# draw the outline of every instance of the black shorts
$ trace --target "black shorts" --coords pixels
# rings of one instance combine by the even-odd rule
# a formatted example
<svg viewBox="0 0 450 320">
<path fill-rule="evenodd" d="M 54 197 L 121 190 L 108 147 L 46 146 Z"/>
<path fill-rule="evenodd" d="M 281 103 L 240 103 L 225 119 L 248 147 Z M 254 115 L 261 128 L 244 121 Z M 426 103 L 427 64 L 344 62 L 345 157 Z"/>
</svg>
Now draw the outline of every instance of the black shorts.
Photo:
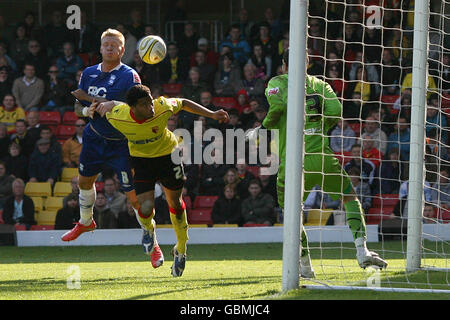
<svg viewBox="0 0 450 320">
<path fill-rule="evenodd" d="M 131 163 L 134 173 L 134 181 L 136 194 L 140 194 L 146 192 L 154 190 L 155 186 L 155 183 L 159 181 L 165 188 L 172 190 L 178 190 L 183 187 L 185 179 L 184 169 L 182 164 L 174 164 L 169 153 L 169 155 L 153 158 L 130 157 Z"/>
</svg>

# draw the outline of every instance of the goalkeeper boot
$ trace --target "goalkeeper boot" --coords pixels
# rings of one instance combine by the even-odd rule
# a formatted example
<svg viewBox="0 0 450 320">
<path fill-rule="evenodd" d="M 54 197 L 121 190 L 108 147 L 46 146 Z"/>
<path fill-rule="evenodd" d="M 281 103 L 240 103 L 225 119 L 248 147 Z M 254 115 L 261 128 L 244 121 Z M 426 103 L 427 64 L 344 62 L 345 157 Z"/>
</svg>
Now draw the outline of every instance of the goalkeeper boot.
<svg viewBox="0 0 450 320">
<path fill-rule="evenodd" d="M 362 254 L 357 255 L 357 259 L 358 263 L 361 268 L 365 269 L 366 267 L 373 266 L 379 267 L 380 269 L 384 269 L 387 267 L 388 263 L 384 260 L 375 252 L 366 250 L 366 252 Z"/>
<path fill-rule="evenodd" d="M 313 268 L 311 262 L 309 254 L 305 256 L 300 258 L 300 276 L 303 278 L 308 278 L 310 279 L 315 278 L 315 273 Z"/>
<path fill-rule="evenodd" d="M 151 262 L 153 267 L 156 268 L 160 267 L 163 264 L 164 260 L 163 254 L 156 240 L 156 235 L 154 231 L 155 230 L 149 230 L 143 229 L 142 244 L 145 254 L 149 255 L 151 258 Z"/>
<path fill-rule="evenodd" d="M 180 254 L 177 250 L 175 246 L 172 251 L 172 255 L 174 256 L 174 262 L 171 268 L 172 270 L 171 272 L 173 277 L 178 277 L 182 276 L 183 272 L 185 268 L 186 256 L 185 254 Z"/>
<path fill-rule="evenodd" d="M 61 238 L 62 241 L 71 241 L 75 240 L 83 233 L 87 232 L 94 231 L 96 227 L 96 223 L 93 219 L 91 223 L 88 227 L 84 225 L 79 222 L 75 223 L 75 227 L 71 230 L 65 233 Z"/>
</svg>

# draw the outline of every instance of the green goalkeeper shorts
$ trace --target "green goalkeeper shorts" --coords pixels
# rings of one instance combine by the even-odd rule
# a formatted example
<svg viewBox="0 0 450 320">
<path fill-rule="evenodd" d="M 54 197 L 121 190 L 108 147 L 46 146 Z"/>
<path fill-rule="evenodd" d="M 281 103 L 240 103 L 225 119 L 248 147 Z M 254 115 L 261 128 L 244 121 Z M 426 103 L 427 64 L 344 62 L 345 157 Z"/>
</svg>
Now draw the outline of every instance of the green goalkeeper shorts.
<svg viewBox="0 0 450 320">
<path fill-rule="evenodd" d="M 304 182 L 303 186 L 304 190 L 304 195 L 303 200 L 307 200 L 306 199 L 312 189 L 317 185 L 334 200 L 341 199 L 344 194 L 350 194 L 352 191 L 352 186 L 350 178 L 340 164 L 337 158 L 332 155 L 305 155 L 303 166 L 304 178 Z M 277 180 L 277 192 L 279 205 L 284 209 L 284 191 L 285 187 L 284 164 L 281 164 Z"/>
</svg>

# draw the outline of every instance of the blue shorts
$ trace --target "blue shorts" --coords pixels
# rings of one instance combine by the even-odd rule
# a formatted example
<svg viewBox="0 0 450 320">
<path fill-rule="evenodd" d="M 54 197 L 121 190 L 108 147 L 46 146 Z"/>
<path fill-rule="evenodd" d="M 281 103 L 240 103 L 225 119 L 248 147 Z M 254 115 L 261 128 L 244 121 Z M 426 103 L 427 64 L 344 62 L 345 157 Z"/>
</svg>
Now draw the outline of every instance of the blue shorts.
<svg viewBox="0 0 450 320">
<path fill-rule="evenodd" d="M 89 177 L 99 174 L 107 166 L 113 169 L 119 178 L 121 185 L 123 191 L 128 192 L 134 189 L 131 168 L 129 164 L 129 155 L 128 142 L 125 140 L 108 140 L 93 132 L 89 126 L 83 131 L 83 137 L 82 150 L 80 156 L 79 174 L 82 176 Z"/>
</svg>

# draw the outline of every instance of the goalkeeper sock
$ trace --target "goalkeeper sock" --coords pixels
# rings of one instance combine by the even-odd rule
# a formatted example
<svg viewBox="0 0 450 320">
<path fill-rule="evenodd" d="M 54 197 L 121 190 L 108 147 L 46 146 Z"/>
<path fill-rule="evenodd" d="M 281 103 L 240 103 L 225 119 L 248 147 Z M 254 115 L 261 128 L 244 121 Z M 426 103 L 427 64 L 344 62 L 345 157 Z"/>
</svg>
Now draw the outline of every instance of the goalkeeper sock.
<svg viewBox="0 0 450 320">
<path fill-rule="evenodd" d="M 354 240 L 361 238 L 366 238 L 366 227 L 364 218 L 363 213 L 363 209 L 358 199 L 353 201 L 349 201 L 344 204 L 346 215 L 347 222 L 351 230 Z"/>
<path fill-rule="evenodd" d="M 176 250 L 181 254 L 185 254 L 187 250 L 187 240 L 189 239 L 188 234 L 188 227 L 186 211 L 186 205 L 182 199 L 182 204 L 181 209 L 169 208 L 170 213 L 170 217 L 177 239 Z"/>
<path fill-rule="evenodd" d="M 84 225 L 89 226 L 91 224 L 93 215 L 93 206 L 95 202 L 96 198 L 96 189 L 94 184 L 92 189 L 86 190 L 80 189 L 79 196 L 80 215 L 80 219 L 79 222 Z"/>
</svg>

